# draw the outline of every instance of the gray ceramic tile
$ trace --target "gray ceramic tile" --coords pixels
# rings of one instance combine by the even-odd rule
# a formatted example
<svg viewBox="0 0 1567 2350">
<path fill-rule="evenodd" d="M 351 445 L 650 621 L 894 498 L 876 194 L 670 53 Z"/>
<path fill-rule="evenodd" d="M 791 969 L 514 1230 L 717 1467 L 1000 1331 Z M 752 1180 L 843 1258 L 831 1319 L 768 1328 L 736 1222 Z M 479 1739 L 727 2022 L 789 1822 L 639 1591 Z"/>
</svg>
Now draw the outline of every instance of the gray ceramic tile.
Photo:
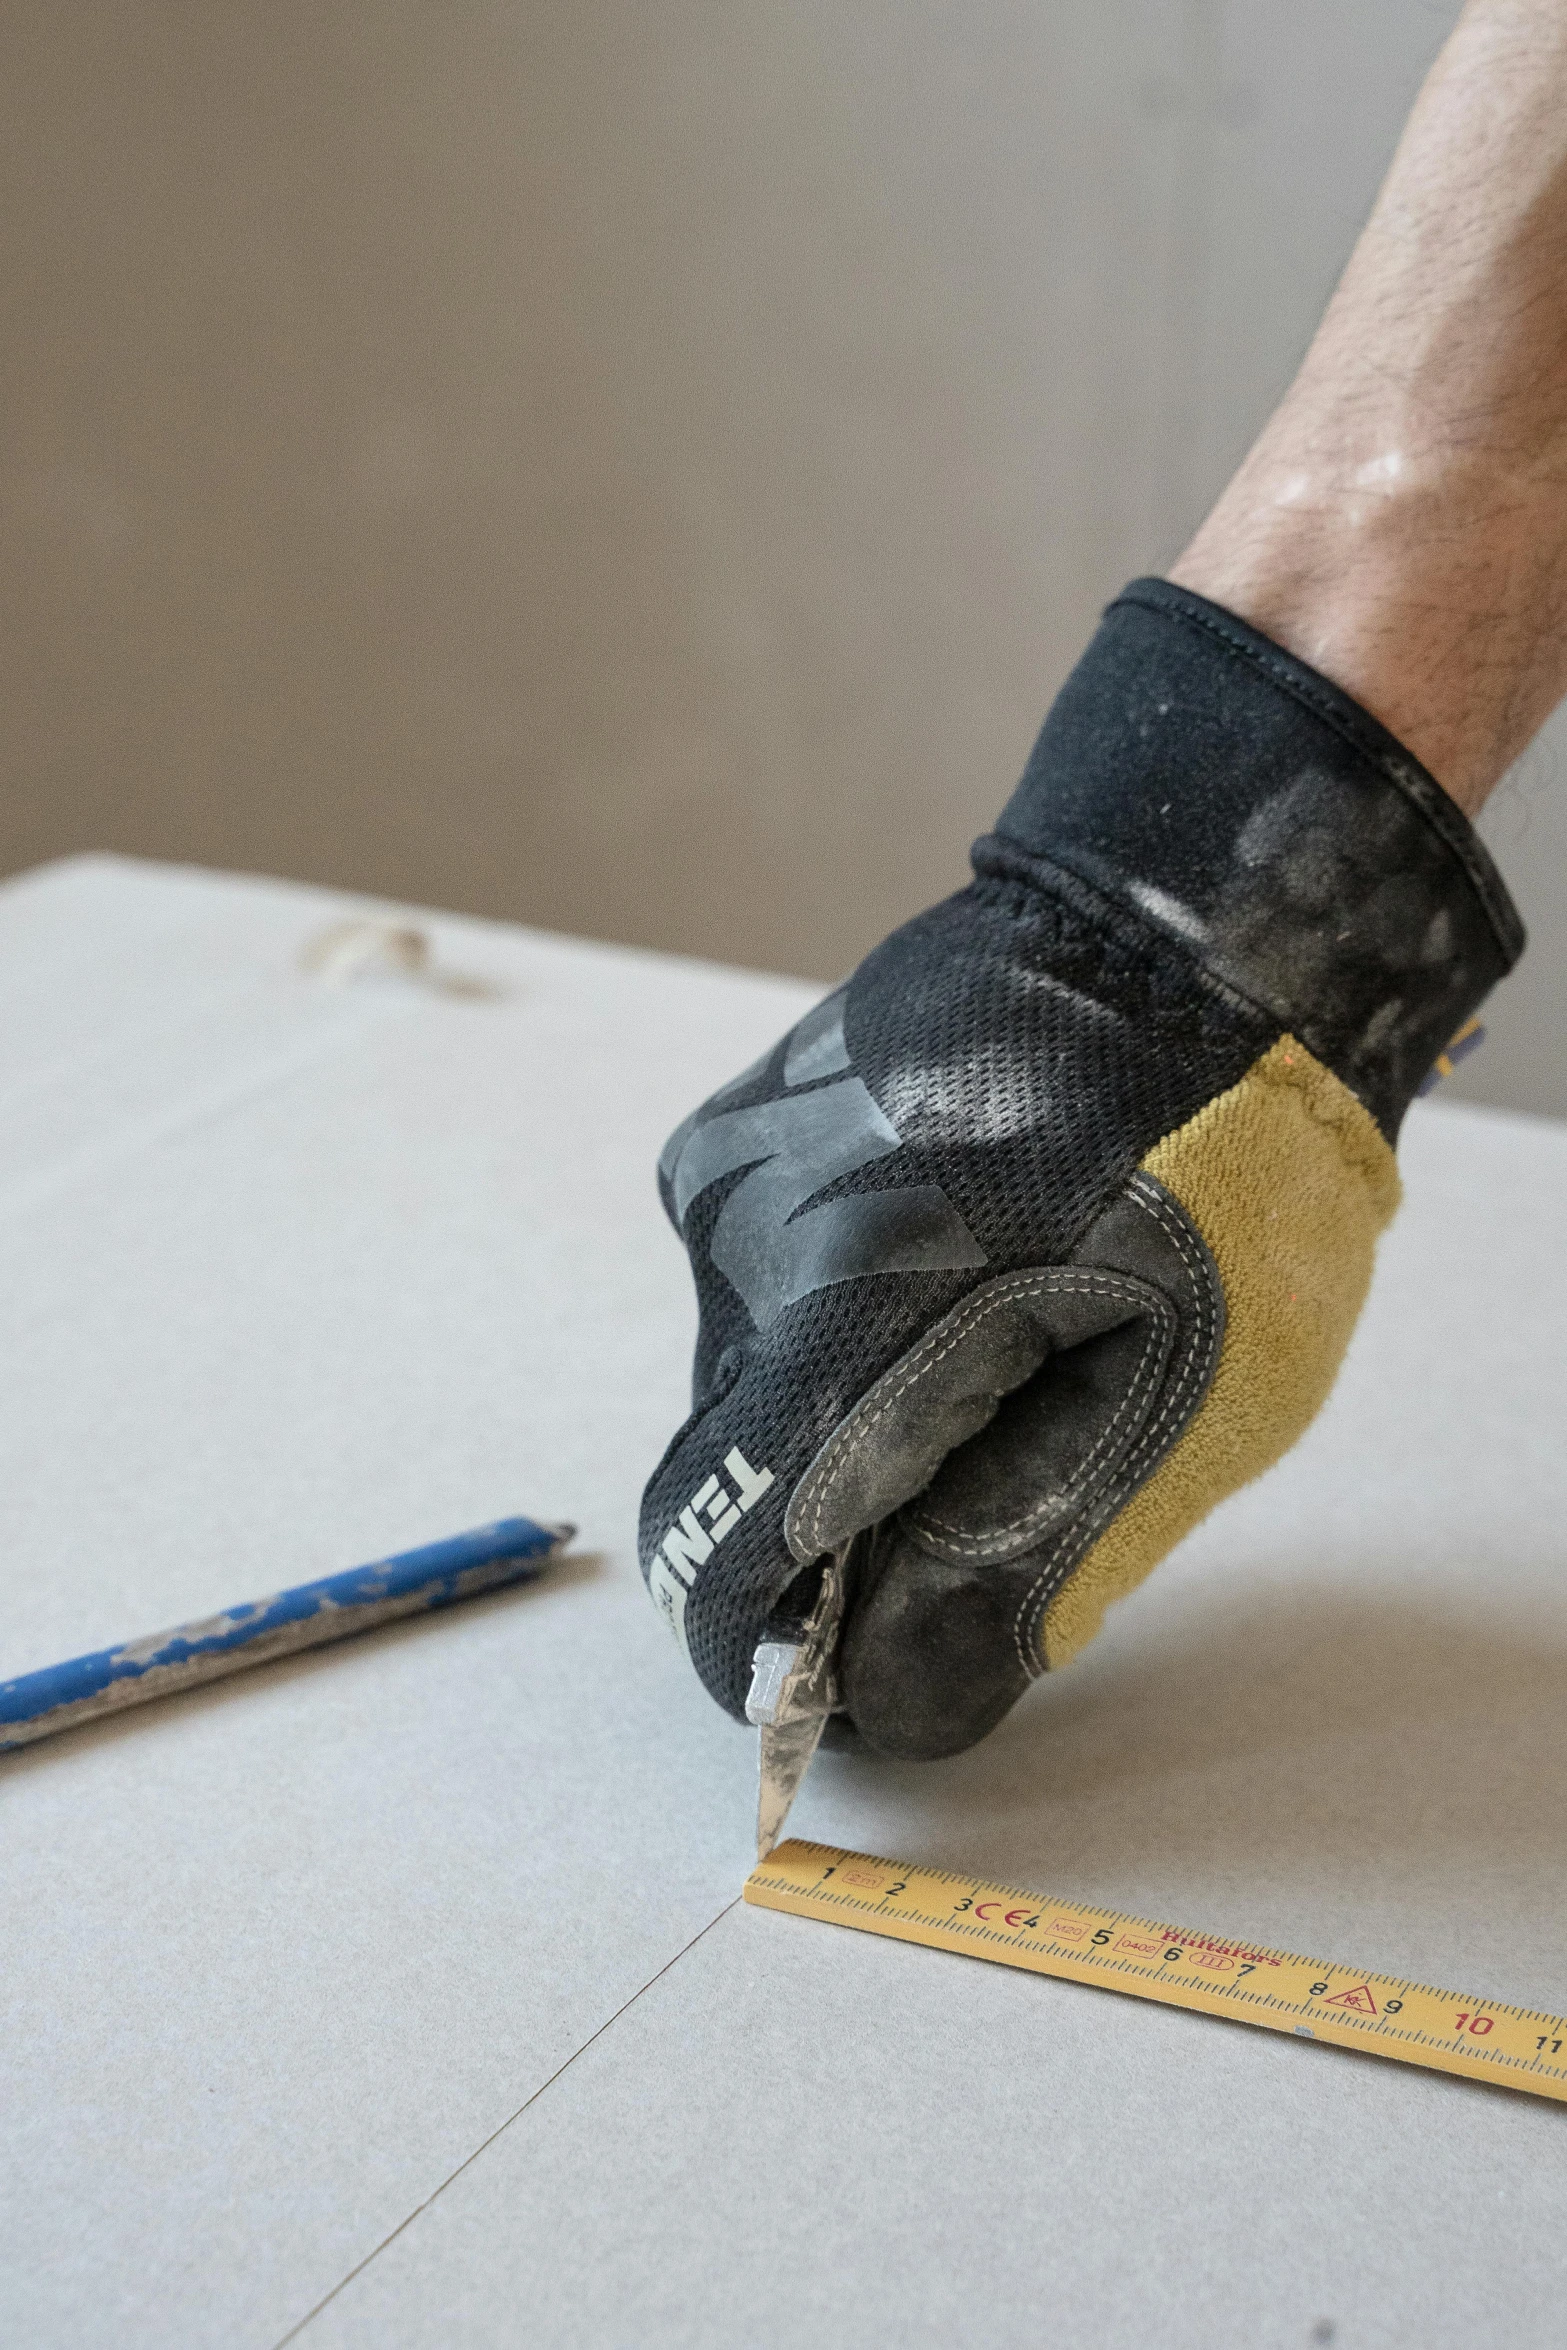
<svg viewBox="0 0 1567 2350">
<path fill-rule="evenodd" d="M 891 2350 L 894 2345 L 1172 2344 L 1174 2350 L 1306 2350 L 1317 2341 L 1459 2350 L 1497 2340 L 1543 2346 L 1560 2340 L 1559 2214 L 1567 2173 L 1560 2109 L 1002 1970 L 750 1910 L 732 1912 L 297 2338 L 305 2350 L 480 2350 L 539 2341 L 594 2350 L 757 2344 L 769 2350 Z"/>
<path fill-rule="evenodd" d="M 59 1118 L 0 1121 L 5 1168 L 27 1186 L 1 1219 L 0 1672 L 34 1665 L 518 1508 L 579 1520 L 581 1559 L 548 1582 L 47 1744 L 0 1762 L 0 1949 L 7 2221 L 0 2261 L 0 2338 L 26 2344 L 271 2342 L 716 1913 L 747 1863 L 753 1765 L 747 1740 L 700 1696 L 643 1596 L 633 1551 L 638 1485 L 680 1413 L 691 1322 L 684 1265 L 659 1213 L 650 1170 L 661 1136 L 692 1098 L 769 1042 L 811 991 L 473 925 L 437 924 L 444 960 L 504 982 L 504 996 L 469 1002 L 376 985 L 328 993 L 296 976 L 297 947 L 345 908 L 314 894 L 90 867 L 29 886 L 26 920 L 72 994 Z M 96 1100 L 81 1038 L 113 1039 L 116 1080 Z M 3 1047 L 27 1076 L 33 1024 L 15 1021 Z M 148 1120 L 154 1067 L 178 1116 Z"/>
<path fill-rule="evenodd" d="M 328 1001 L 295 973 L 298 945 L 345 910 L 326 895 L 91 866 L 37 882 L 0 903 L 6 999 L 50 956 L 49 1005 L 10 1031 L 0 1101 L 101 1034 L 123 1082 L 66 1085 L 70 1116 L 0 1124 L 0 1169 L 31 1186 L 0 1222 L 3 1669 L 14 1669 L 521 1505 L 581 1519 L 583 1561 L 549 1584 L 254 1677 L 0 1764 L 7 2201 L 0 2334 L 35 2345 L 276 2344 L 341 2284 L 301 2339 L 384 2343 L 1029 2340 L 1092 2324 L 1102 2339 L 1304 2344 L 1330 2318 L 1342 2343 L 1474 2341 L 1484 2308 L 1543 2343 L 1560 2167 L 1555 2109 L 727 1906 L 747 1865 L 752 1752 L 691 1684 L 643 1598 L 629 1542 L 639 1480 L 680 1408 L 691 1307 L 647 1172 L 666 1125 L 809 1000 L 799 987 L 437 918 L 439 957 L 502 990 L 469 1003 L 369 981 Z M 1567 1135 L 1548 1124 L 1429 1106 L 1410 1121 L 1408 1199 L 1335 1402 L 1298 1454 L 1186 1545 L 1080 1662 L 970 1757 L 920 1770 L 823 1757 L 801 1801 L 800 1829 L 1562 2008 L 1567 1600 L 1559 1473 Z M 179 1115 L 148 1123 L 156 1068 Z"/>
<path fill-rule="evenodd" d="M 798 1921 L 733 1911 L 303 2330 L 305 2345 L 487 2346 L 538 2338 L 580 2345 L 1026 2343 L 1067 2338 L 1202 2345 L 1555 2343 L 1560 2325 L 1557 2220 L 1567 2180 L 1562 2114 L 1553 2106 Z M 1498 1996 L 1567 2009 L 1559 1924 L 1567 1898 L 1567 1573 L 1557 1404 L 1566 1370 L 1567 1133 L 1540 1123 L 1430 1106 L 1414 1114 L 1403 1151 L 1409 1202 L 1385 1249 L 1376 1294 L 1329 1412 L 1290 1461 L 1216 1517 L 1113 1620 L 1096 1647 L 968 1757 L 919 1769 L 823 1757 L 797 1809 L 802 1834 L 960 1868 Z"/>
</svg>

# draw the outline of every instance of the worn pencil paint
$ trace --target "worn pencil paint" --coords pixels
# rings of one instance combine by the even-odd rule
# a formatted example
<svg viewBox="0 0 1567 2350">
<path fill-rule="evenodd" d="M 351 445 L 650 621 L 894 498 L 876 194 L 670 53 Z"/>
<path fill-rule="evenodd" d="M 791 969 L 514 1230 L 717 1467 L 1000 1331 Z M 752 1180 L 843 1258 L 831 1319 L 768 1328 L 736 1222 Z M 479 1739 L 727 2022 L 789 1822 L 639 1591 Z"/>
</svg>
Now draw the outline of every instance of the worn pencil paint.
<svg viewBox="0 0 1567 2350">
<path fill-rule="evenodd" d="M 114 1711 L 270 1661 L 275 1657 L 347 1637 L 405 1615 L 433 1609 L 540 1574 L 574 1529 L 514 1517 L 234 1607 L 210 1617 L 113 1646 L 0 1683 L 0 1753 Z"/>
</svg>

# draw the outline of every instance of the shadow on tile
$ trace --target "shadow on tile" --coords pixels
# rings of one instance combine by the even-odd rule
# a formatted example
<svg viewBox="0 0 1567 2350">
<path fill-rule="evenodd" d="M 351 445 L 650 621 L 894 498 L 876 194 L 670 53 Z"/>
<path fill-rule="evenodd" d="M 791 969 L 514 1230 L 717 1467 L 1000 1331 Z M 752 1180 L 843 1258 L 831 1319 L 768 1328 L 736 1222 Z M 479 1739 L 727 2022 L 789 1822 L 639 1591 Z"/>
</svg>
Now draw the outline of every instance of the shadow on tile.
<svg viewBox="0 0 1567 2350">
<path fill-rule="evenodd" d="M 1054 1681 L 1044 1681 L 984 1745 L 948 1763 L 904 1766 L 852 1755 L 823 1755 L 797 1813 L 797 1832 L 1204 1923 L 1204 1903 L 1240 1901 L 1245 1914 L 1216 1921 L 1275 1937 L 1362 1916 L 1425 1921 L 1491 1916 L 1530 1938 L 1567 1904 L 1567 1847 L 1553 1827 L 1567 1809 L 1567 1621 L 1553 1608 L 1512 1595 L 1510 1617 L 1489 1610 L 1479 1578 L 1473 1605 L 1388 1594 L 1386 1565 L 1365 1575 L 1383 1589 L 1359 1596 L 1344 1577 L 1237 1594 L 1218 1583 L 1182 1593 L 1175 1622 L 1124 1624 Z"/>
</svg>

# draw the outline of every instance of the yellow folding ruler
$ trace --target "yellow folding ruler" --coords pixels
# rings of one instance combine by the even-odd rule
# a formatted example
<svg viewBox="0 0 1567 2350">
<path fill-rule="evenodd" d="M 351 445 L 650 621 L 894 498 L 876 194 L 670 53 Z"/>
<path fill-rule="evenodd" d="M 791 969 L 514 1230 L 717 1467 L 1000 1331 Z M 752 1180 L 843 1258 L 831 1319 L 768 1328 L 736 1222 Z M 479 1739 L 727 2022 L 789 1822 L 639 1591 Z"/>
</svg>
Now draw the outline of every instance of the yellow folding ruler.
<svg viewBox="0 0 1567 2350">
<path fill-rule="evenodd" d="M 758 1865 L 743 1889 L 750 1903 L 1236 2020 L 1567 2101 L 1567 2019 L 1117 1913 L 949 1872 L 897 1863 L 791 1838 Z"/>
</svg>

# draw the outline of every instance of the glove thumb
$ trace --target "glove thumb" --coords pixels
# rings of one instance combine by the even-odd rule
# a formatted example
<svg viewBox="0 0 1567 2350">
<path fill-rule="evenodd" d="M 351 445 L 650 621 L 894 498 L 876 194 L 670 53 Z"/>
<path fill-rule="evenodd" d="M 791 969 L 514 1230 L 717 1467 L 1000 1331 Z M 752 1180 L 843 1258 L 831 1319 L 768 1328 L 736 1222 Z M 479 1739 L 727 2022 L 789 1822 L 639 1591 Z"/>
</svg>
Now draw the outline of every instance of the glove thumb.
<svg viewBox="0 0 1567 2350">
<path fill-rule="evenodd" d="M 1184 1212 L 1158 1183 L 1142 1172 L 1094 1222 L 1067 1263 L 1012 1271 L 972 1292 L 880 1378 L 832 1433 L 792 1493 L 784 1525 L 791 1553 L 803 1561 L 853 1542 L 839 1680 L 840 1705 L 868 1746 L 897 1756 L 930 1757 L 957 1752 L 986 1735 L 1040 1670 L 1039 1626 L 1046 1604 L 1104 1526 L 1175 1444 L 1210 1385 L 1223 1331 L 1223 1292 L 1209 1252 Z"/>
</svg>

